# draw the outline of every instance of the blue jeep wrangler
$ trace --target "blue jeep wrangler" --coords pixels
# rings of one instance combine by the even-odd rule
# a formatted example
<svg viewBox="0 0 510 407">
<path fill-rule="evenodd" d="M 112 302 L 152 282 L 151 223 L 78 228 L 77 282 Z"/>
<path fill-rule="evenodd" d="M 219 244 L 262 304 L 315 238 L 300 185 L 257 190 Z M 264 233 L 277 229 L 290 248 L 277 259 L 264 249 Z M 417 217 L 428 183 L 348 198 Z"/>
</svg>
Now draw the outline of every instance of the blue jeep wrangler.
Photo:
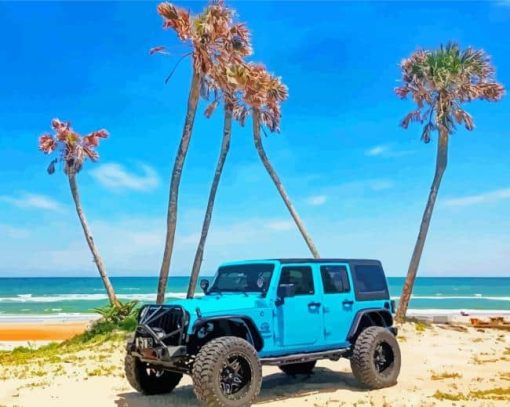
<svg viewBox="0 0 510 407">
<path fill-rule="evenodd" d="M 139 324 L 133 338 L 128 342 L 125 369 L 127 379 L 135 389 L 145 394 L 169 393 L 175 388 L 184 374 L 191 374 L 197 398 L 208 406 L 249 406 L 260 392 L 262 377 L 261 365 L 276 365 L 287 374 L 310 374 L 319 359 L 338 360 L 343 357 L 350 359 L 353 374 L 364 387 L 375 389 L 396 384 L 401 362 L 392 315 L 394 304 L 390 299 L 386 279 L 380 262 L 372 260 L 322 259 L 275 259 L 226 263 L 219 268 L 211 286 L 208 280 L 202 280 L 201 285 L 205 295 L 198 298 L 172 301 L 164 305 L 146 305 L 140 311 Z"/>
</svg>

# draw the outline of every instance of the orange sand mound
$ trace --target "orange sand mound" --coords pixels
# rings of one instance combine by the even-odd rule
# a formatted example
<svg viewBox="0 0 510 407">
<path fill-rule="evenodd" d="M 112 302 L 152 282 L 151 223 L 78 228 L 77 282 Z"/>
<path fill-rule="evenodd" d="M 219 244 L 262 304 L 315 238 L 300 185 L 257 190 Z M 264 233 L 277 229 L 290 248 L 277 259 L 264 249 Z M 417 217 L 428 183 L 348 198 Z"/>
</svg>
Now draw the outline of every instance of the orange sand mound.
<svg viewBox="0 0 510 407">
<path fill-rule="evenodd" d="M 13 323 L 11 324 L 0 324 L 0 341 L 7 341 L 50 340 L 65 340 L 70 338 L 85 331 L 89 323 L 87 322 L 73 322 L 69 323 L 52 323 L 30 324 Z"/>
</svg>

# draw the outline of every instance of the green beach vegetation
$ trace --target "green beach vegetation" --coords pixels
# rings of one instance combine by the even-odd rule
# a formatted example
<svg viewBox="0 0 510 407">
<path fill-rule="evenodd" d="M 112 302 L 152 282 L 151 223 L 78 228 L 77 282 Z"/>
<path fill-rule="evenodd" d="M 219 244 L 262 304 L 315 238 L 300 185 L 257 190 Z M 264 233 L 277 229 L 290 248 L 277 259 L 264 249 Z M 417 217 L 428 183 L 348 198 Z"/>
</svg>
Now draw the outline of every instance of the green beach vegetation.
<svg viewBox="0 0 510 407">
<path fill-rule="evenodd" d="M 40 375 L 55 374 L 54 369 L 42 369 L 43 366 L 64 362 L 75 362 L 77 358 L 76 354 L 89 350 L 96 350 L 100 345 L 108 344 L 115 348 L 122 347 L 126 339 L 136 326 L 136 319 L 127 319 L 119 323 L 113 323 L 102 320 L 95 323 L 85 332 L 61 343 L 54 342 L 37 348 L 27 347 L 18 347 L 11 351 L 0 351 L 0 365 L 4 367 L 0 380 L 5 380 L 9 377 L 15 376 L 19 378 L 24 375 L 33 374 L 37 376 L 37 371 L 45 371 Z M 100 359 L 105 357 L 98 354 L 94 357 Z M 13 370 L 14 366 L 19 368 Z"/>
</svg>

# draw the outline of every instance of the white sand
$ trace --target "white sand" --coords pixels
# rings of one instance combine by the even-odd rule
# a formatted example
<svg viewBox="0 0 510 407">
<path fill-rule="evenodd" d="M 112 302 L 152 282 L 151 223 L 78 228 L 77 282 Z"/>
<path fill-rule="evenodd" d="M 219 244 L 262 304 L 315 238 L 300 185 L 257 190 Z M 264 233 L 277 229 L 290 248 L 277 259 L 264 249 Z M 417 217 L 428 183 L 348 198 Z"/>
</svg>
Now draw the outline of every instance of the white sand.
<svg viewBox="0 0 510 407">
<path fill-rule="evenodd" d="M 510 334 L 494 330 L 479 331 L 473 328 L 431 327 L 420 333 L 414 324 L 406 324 L 401 330 L 400 338 L 403 362 L 398 384 L 394 387 L 370 392 L 360 388 L 351 373 L 348 360 L 333 361 L 320 361 L 312 376 L 289 377 L 274 367 L 264 367 L 264 384 L 257 404 L 272 406 L 280 405 L 297 406 L 349 406 L 354 405 L 393 406 L 510 406 Z M 0 406 L 21 406 L 26 407 L 59 406 L 118 407 L 197 406 L 190 378 L 185 376 L 175 391 L 168 395 L 147 397 L 137 393 L 127 384 L 122 372 L 124 350 L 121 343 L 103 345 L 96 349 L 83 351 L 69 363 L 33 367 L 41 374 L 41 370 L 49 373 L 40 377 L 35 374 L 21 375 L 22 379 L 12 377 L 0 378 Z M 499 388 L 506 389 L 502 400 L 491 399 L 495 393 L 479 394 L 473 392 Z M 454 402 L 438 399 L 437 390 L 458 397 L 462 395 L 468 399 Z M 457 372 L 461 377 L 432 380 L 432 376 Z"/>
</svg>

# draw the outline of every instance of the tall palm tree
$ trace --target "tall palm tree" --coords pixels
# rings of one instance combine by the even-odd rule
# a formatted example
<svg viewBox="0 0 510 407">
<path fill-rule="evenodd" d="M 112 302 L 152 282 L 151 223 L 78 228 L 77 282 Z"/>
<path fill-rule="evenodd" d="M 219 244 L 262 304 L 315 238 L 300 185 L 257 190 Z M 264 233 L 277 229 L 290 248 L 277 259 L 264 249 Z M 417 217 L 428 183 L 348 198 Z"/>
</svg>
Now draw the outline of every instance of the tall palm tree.
<svg viewBox="0 0 510 407">
<path fill-rule="evenodd" d="M 212 183 L 210 189 L 207 207 L 204 217 L 199 242 L 196 251 L 192 267 L 190 282 L 188 287 L 187 298 L 192 298 L 194 295 L 203 259 L 203 255 L 210 225 L 217 191 L 226 159 L 229 151 L 231 136 L 232 120 L 234 107 L 238 105 L 237 101 L 239 90 L 236 81 L 231 79 L 235 76 L 239 69 L 238 65 L 235 64 L 237 57 L 233 57 L 231 61 L 224 61 L 228 64 L 216 64 L 212 71 L 210 86 L 218 96 L 206 109 L 206 116 L 210 117 L 222 97 L 224 104 L 224 121 L 222 142 Z M 239 37 L 243 39 L 236 48 L 235 52 L 242 48 L 250 48 L 249 38 L 249 34 L 246 27 L 242 26 L 238 29 Z"/>
<path fill-rule="evenodd" d="M 281 102 L 287 99 L 288 95 L 287 87 L 282 83 L 280 78 L 274 76 L 268 73 L 263 65 L 250 63 L 244 66 L 246 71 L 241 77 L 241 81 L 244 85 L 244 91 L 243 98 L 246 105 L 240 106 L 234 111 L 234 115 L 242 124 L 251 109 L 253 124 L 253 135 L 255 147 L 260 158 L 266 170 L 271 178 L 307 245 L 314 258 L 320 258 L 319 253 L 314 243 L 301 218 L 294 207 L 279 177 L 267 156 L 262 142 L 260 133 L 262 125 L 266 126 L 270 132 L 279 132 L 279 125 L 281 117 Z"/>
<path fill-rule="evenodd" d="M 100 139 L 108 137 L 108 132 L 104 129 L 96 131 L 82 137 L 72 129 L 70 122 L 63 122 L 58 119 L 54 119 L 51 124 L 55 134 L 44 134 L 39 139 L 39 149 L 46 154 L 58 153 L 58 157 L 51 162 L 47 172 L 51 175 L 55 172 L 55 164 L 60 161 L 64 164 L 63 169 L 68 178 L 69 184 L 76 209 L 86 240 L 107 293 L 110 303 L 115 306 L 120 305 L 106 271 L 104 263 L 96 246 L 82 207 L 77 183 L 76 176 L 81 169 L 85 160 L 89 159 L 96 162 L 99 156 L 96 150 Z"/>
<path fill-rule="evenodd" d="M 413 120 L 423 125 L 421 138 L 426 143 L 430 142 L 433 131 L 438 133 L 436 166 L 435 173 L 414 249 L 397 311 L 396 320 L 400 322 L 404 321 L 428 231 L 440 184 L 447 165 L 449 137 L 453 134 L 457 125 L 464 125 L 469 132 L 474 129 L 473 117 L 463 109 L 464 104 L 474 100 L 499 101 L 504 93 L 504 87 L 495 81 L 493 67 L 487 54 L 482 50 L 468 48 L 462 51 L 456 43 L 450 43 L 435 50 L 419 50 L 401 63 L 402 85 L 394 90 L 402 99 L 410 95 L 418 108 L 405 116 L 400 125 L 406 129 Z"/>
<path fill-rule="evenodd" d="M 179 186 L 182 172 L 190 141 L 198 102 L 200 95 L 207 97 L 207 83 L 211 70 L 215 63 L 229 58 L 234 48 L 238 47 L 242 40 L 239 35 L 240 25 L 232 25 L 233 11 L 225 7 L 222 1 L 212 1 L 202 13 L 196 16 L 191 16 L 189 12 L 170 3 L 160 3 L 157 9 L 164 21 L 164 28 L 171 28 L 176 32 L 180 40 L 191 46 L 191 51 L 184 56 L 191 55 L 192 59 L 192 76 L 185 120 L 180 142 L 174 164 L 171 177 L 167 215 L 167 228 L 164 251 L 157 291 L 157 303 L 163 303 L 164 301 L 173 251 L 177 220 Z M 153 50 L 162 51 L 163 47 L 158 47 Z"/>
<path fill-rule="evenodd" d="M 187 298 L 193 298 L 197 283 L 203 258 L 203 255 L 213 212 L 216 195 L 223 169 L 229 150 L 231 137 L 232 117 L 232 104 L 224 104 L 224 119 L 222 143 L 209 193 L 208 202 L 202 225 L 201 234 L 193 262 L 191 275 L 187 293 Z"/>
</svg>

